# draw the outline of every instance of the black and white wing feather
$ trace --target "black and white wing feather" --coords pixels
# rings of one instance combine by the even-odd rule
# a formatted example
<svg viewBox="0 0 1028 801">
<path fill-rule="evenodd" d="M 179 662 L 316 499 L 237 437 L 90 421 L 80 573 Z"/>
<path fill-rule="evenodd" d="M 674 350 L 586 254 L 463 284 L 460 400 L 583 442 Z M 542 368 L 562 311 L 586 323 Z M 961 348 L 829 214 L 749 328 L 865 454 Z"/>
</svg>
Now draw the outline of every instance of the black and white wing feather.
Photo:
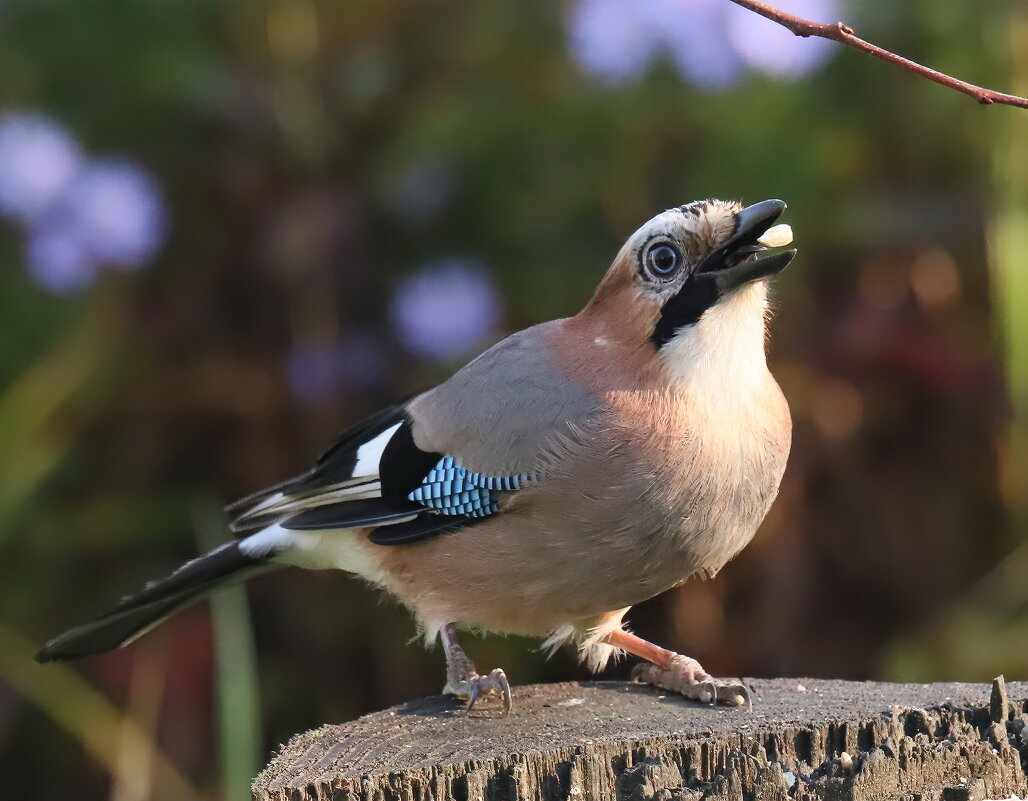
<svg viewBox="0 0 1028 801">
<path fill-rule="evenodd" d="M 235 502 L 227 510 L 240 512 L 230 525 L 234 532 L 242 533 L 283 521 L 317 508 L 367 500 L 373 503 L 352 507 L 356 526 L 363 525 L 360 520 L 375 516 L 374 509 L 379 506 L 379 516 L 405 511 L 401 509 L 387 509 L 373 501 L 381 499 L 382 490 L 379 472 L 382 455 L 388 442 L 405 421 L 404 405 L 396 405 L 388 408 L 345 431 L 318 459 L 311 469 L 297 476 Z"/>
<path fill-rule="evenodd" d="M 501 494 L 518 489 L 530 479 L 524 475 L 490 477 L 466 469 L 444 454 L 420 450 L 414 441 L 413 426 L 405 404 L 392 407 L 346 431 L 318 460 L 313 468 L 299 476 L 237 502 L 229 510 L 242 510 L 232 523 L 234 532 L 245 533 L 270 527 L 292 531 L 374 528 L 369 539 L 380 545 L 405 544 L 461 527 L 498 511 Z M 256 547 L 263 542 L 260 531 L 246 538 Z"/>
</svg>

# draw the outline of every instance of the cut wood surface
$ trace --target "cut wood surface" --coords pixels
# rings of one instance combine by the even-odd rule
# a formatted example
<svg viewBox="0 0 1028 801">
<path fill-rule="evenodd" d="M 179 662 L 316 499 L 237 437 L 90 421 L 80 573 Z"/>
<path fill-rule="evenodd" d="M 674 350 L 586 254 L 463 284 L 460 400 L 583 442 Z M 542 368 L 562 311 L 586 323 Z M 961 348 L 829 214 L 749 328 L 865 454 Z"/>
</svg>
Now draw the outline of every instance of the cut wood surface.
<svg viewBox="0 0 1028 801">
<path fill-rule="evenodd" d="M 539 799 L 544 801 L 754 799 L 939 799 L 961 801 L 1028 796 L 1028 683 L 914 685 L 796 679 L 752 680 L 753 709 L 710 708 L 643 685 L 615 682 L 571 683 L 515 687 L 513 713 L 500 717 L 495 702 L 467 716 L 457 701 L 442 697 L 421 699 L 343 724 L 329 725 L 294 737 L 253 782 L 253 796 L 260 801 L 489 801 Z"/>
</svg>

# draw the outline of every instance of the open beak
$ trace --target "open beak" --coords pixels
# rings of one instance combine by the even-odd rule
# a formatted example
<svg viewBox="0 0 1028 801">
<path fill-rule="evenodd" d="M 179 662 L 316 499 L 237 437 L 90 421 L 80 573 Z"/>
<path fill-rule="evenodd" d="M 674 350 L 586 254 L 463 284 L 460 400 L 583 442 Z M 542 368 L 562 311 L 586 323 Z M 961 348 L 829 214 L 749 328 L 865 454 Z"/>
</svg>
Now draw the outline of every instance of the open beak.
<svg viewBox="0 0 1028 801">
<path fill-rule="evenodd" d="M 736 213 L 736 230 L 723 245 L 703 262 L 697 272 L 711 274 L 722 293 L 754 281 L 764 279 L 781 271 L 792 261 L 797 251 L 793 249 L 767 253 L 771 248 L 790 243 L 792 238 L 789 226 L 772 226 L 787 207 L 783 200 L 770 199 L 749 206 Z"/>
</svg>

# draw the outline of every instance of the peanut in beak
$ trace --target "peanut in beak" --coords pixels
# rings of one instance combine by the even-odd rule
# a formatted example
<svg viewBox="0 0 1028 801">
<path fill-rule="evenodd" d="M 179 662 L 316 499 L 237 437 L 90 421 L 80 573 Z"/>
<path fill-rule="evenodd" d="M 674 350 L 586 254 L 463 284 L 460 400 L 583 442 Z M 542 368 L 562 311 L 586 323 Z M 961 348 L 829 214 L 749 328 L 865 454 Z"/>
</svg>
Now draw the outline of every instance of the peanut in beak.
<svg viewBox="0 0 1028 801">
<path fill-rule="evenodd" d="M 779 224 L 769 228 L 756 242 L 769 248 L 781 247 L 790 244 L 793 240 L 792 228 L 787 224 Z"/>
</svg>

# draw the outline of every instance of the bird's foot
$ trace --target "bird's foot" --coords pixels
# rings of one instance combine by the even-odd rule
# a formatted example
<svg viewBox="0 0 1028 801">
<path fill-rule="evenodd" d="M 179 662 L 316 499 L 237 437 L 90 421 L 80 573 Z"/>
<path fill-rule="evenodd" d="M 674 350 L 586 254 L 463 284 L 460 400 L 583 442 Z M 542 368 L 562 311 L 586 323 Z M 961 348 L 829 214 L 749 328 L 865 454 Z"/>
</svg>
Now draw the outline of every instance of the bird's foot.
<svg viewBox="0 0 1028 801">
<path fill-rule="evenodd" d="M 447 681 L 442 693 L 452 695 L 468 700 L 467 713 L 472 710 L 480 698 L 496 695 L 503 699 L 503 715 L 508 714 L 512 708 L 512 696 L 510 684 L 503 670 L 497 667 L 485 675 L 480 675 L 472 661 L 466 655 L 458 642 L 454 625 L 449 623 L 441 628 L 441 636 L 446 657 L 447 671 Z"/>
<path fill-rule="evenodd" d="M 689 699 L 712 705 L 721 704 L 734 707 L 745 705 L 752 708 L 749 690 L 741 681 L 716 679 L 709 675 L 695 659 L 676 653 L 670 660 L 666 668 L 650 663 L 642 663 L 633 668 L 632 679 L 675 692 Z"/>
<path fill-rule="evenodd" d="M 480 675 L 476 671 L 456 681 L 450 680 L 443 690 L 444 694 L 450 694 L 469 701 L 465 711 L 470 713 L 480 698 L 496 695 L 502 698 L 504 714 L 508 714 L 512 708 L 512 696 L 510 684 L 502 668 L 495 668 L 486 675 Z"/>
</svg>

